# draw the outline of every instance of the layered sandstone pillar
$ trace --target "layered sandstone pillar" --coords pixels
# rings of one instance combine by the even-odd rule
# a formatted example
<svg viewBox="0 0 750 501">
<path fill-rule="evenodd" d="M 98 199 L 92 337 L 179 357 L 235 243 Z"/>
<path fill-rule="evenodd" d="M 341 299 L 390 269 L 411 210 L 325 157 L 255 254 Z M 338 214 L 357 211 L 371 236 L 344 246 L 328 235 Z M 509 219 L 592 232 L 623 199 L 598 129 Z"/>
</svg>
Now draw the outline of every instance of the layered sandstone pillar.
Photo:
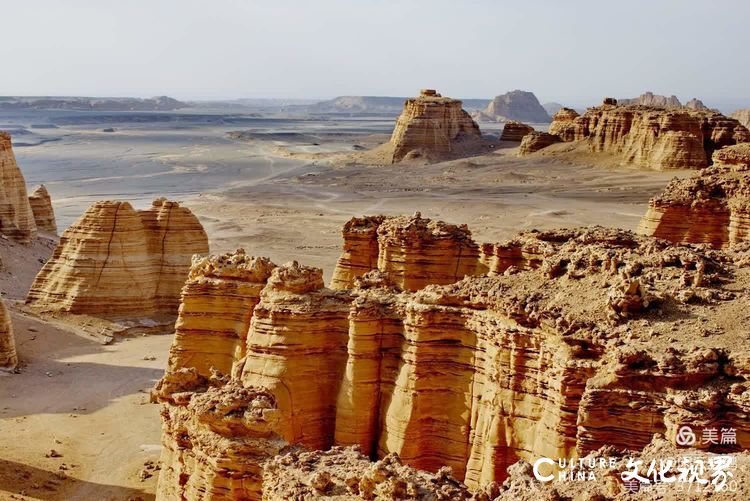
<svg viewBox="0 0 750 501">
<path fill-rule="evenodd" d="M 17 164 L 12 148 L 10 135 L 0 130 L 0 233 L 22 243 L 29 243 L 36 238 L 37 232 L 34 216 L 28 197 L 25 180 Z"/>
<path fill-rule="evenodd" d="M 11 370 L 17 366 L 18 360 L 16 352 L 14 335 L 10 317 L 3 300 L 0 298 L 0 369 Z"/>
<path fill-rule="evenodd" d="M 29 196 L 29 200 L 37 228 L 40 232 L 44 232 L 53 235 L 57 235 L 57 227 L 54 212 L 52 205 L 51 198 L 45 186 L 41 185 L 34 190 Z"/>
</svg>

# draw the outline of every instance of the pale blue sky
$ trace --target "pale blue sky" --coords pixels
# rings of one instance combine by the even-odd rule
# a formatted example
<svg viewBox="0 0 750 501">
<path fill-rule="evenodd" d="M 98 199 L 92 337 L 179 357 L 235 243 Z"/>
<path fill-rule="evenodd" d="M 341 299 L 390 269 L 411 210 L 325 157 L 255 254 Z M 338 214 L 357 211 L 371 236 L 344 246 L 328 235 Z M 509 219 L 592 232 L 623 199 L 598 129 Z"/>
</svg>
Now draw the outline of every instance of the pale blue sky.
<svg viewBox="0 0 750 501">
<path fill-rule="evenodd" d="M 553 100 L 574 105 L 587 104 L 604 96 L 634 96 L 645 90 L 678 95 L 683 101 L 695 96 L 714 106 L 750 105 L 748 50 L 750 46 L 750 0 L 561 1 L 417 0 L 346 1 L 342 0 L 3 0 L 0 4 L 0 95 L 52 95 L 145 96 L 165 94 L 184 99 L 255 97 L 330 97 L 338 95 L 412 95 L 421 87 L 435 87 L 448 96 L 488 97 L 516 88 L 534 91 L 543 102 Z"/>
</svg>

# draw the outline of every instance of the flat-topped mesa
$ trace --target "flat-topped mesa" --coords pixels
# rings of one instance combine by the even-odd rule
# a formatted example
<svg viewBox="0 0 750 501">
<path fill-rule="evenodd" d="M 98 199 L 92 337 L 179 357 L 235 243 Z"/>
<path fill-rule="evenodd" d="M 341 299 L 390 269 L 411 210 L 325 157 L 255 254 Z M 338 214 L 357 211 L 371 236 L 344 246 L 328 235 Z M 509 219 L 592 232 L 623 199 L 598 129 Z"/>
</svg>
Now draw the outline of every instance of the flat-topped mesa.
<svg viewBox="0 0 750 501">
<path fill-rule="evenodd" d="M 52 205 L 51 198 L 45 186 L 40 184 L 28 197 L 38 231 L 47 233 L 53 235 L 57 235 L 57 228 L 54 211 Z"/>
<path fill-rule="evenodd" d="M 583 116 L 576 116 L 568 112 L 556 114 L 555 119 L 550 127 L 550 131 L 564 141 L 585 141 L 591 151 L 613 154 L 621 158 L 624 162 L 655 170 L 705 168 L 709 163 L 713 152 L 722 147 L 750 141 L 750 131 L 737 121 L 710 110 L 694 110 L 685 108 L 669 109 L 637 105 L 625 105 L 608 102 L 598 107 L 589 108 Z"/>
<path fill-rule="evenodd" d="M 518 156 L 524 156 L 533 153 L 553 144 L 560 142 L 560 138 L 558 136 L 545 132 L 535 131 L 524 136 L 519 147 Z"/>
<path fill-rule="evenodd" d="M 681 108 L 684 106 L 675 95 L 668 96 L 660 95 L 656 95 L 652 92 L 648 91 L 643 94 L 635 98 L 623 98 L 616 100 L 622 105 L 637 105 L 668 109 L 677 108 Z"/>
<path fill-rule="evenodd" d="M 234 364 L 245 356 L 246 340 L 254 309 L 260 300 L 261 291 L 266 284 L 275 266 L 268 258 L 248 256 L 243 249 L 231 253 L 204 257 L 195 256 L 182 292 L 182 301 L 175 327 L 175 335 L 170 352 L 167 371 L 174 372 L 182 368 L 194 368 L 202 377 L 210 377 L 212 368 L 229 375 Z"/>
<path fill-rule="evenodd" d="M 321 270 L 292 263 L 273 270 L 252 317 L 245 358 L 234 364 L 231 377 L 199 375 L 193 366 L 166 373 L 156 397 L 162 404 L 164 456 L 159 492 L 224 492 L 227 499 L 258 499 L 258 472 L 287 442 L 316 449 L 357 444 L 365 456 L 382 458 L 394 452 L 409 466 L 434 472 L 446 465 L 472 489 L 506 478 L 508 467 L 520 459 L 581 457 L 606 445 L 639 450 L 647 446 L 656 432 L 673 441 L 681 425 L 690 424 L 699 437 L 705 428 L 734 428 L 738 444 L 731 451 L 750 449 L 750 369 L 750 348 L 742 341 L 750 328 L 741 291 L 750 283 L 750 268 L 741 264 L 743 251 L 724 252 L 705 247 L 677 245 L 625 231 L 597 227 L 522 233 L 510 242 L 483 247 L 482 263 L 491 275 L 469 276 L 448 285 L 430 285 L 415 292 L 390 287 L 388 271 L 373 270 L 355 279 L 354 287 L 341 292 L 323 288 Z M 217 386 L 228 401 L 226 416 L 246 416 L 253 403 L 233 397 L 240 391 L 267 392 L 279 420 L 263 437 L 241 426 L 215 426 L 210 441 L 190 423 L 214 422 L 212 407 L 193 405 Z M 375 226 L 400 246 L 403 239 L 417 239 L 426 223 L 407 218 L 356 221 L 348 228 Z M 715 452 L 721 445 L 701 444 Z"/>
<path fill-rule="evenodd" d="M 750 240 L 750 143 L 743 143 L 716 151 L 713 156 L 714 165 L 689 178 L 673 179 L 661 194 L 650 201 L 648 210 L 639 224 L 638 233 L 683 243 L 706 243 L 716 248 L 731 247 Z"/>
<path fill-rule="evenodd" d="M 30 243 L 37 237 L 37 230 L 34 217 L 28 197 L 25 180 L 16 162 L 12 147 L 10 135 L 0 130 L 0 234 L 4 235 L 22 243 Z"/>
<path fill-rule="evenodd" d="M 149 210 L 137 211 L 127 202 L 101 201 L 91 206 L 78 221 L 64 232 L 52 256 L 38 274 L 28 294 L 27 302 L 45 311 L 56 311 L 113 318 L 138 317 L 162 314 L 172 316 L 177 314 L 180 291 L 190 268 L 190 260 L 193 254 L 204 254 L 208 252 L 208 239 L 199 222 L 191 212 L 175 203 L 158 199 Z"/>
<path fill-rule="evenodd" d="M 14 335 L 10 315 L 5 306 L 4 301 L 0 298 L 0 370 L 14 370 L 18 363 L 18 360 L 15 345 Z"/>
<path fill-rule="evenodd" d="M 486 109 L 473 115 L 479 120 L 502 121 L 515 120 L 530 123 L 549 123 L 551 120 L 549 114 L 539 102 L 533 92 L 518 90 L 513 90 L 502 95 L 496 96 L 488 105 Z"/>
<path fill-rule="evenodd" d="M 374 216 L 351 219 L 343 229 L 344 249 L 334 271 L 330 287 L 337 289 L 348 289 L 355 286 L 355 280 L 371 270 L 378 270 L 386 275 L 386 279 L 390 285 L 401 290 L 417 290 L 431 284 L 446 284 L 455 282 L 467 275 L 475 275 L 483 272 L 478 259 L 480 247 L 471 239 L 471 233 L 465 225 L 454 225 L 421 217 L 420 212 L 411 217 L 396 217 Z"/>
<path fill-rule="evenodd" d="M 389 144 L 392 149 L 391 163 L 412 159 L 440 160 L 459 155 L 464 148 L 472 146 L 481 139 L 480 129 L 467 112 L 462 109 L 462 101 L 445 97 L 431 89 L 423 89 L 419 97 L 407 99 L 404 105 L 404 110 L 398 118 Z"/>
<path fill-rule="evenodd" d="M 520 142 L 528 134 L 535 131 L 533 127 L 517 121 L 512 120 L 505 123 L 500 139 L 502 141 L 507 141 Z"/>
</svg>

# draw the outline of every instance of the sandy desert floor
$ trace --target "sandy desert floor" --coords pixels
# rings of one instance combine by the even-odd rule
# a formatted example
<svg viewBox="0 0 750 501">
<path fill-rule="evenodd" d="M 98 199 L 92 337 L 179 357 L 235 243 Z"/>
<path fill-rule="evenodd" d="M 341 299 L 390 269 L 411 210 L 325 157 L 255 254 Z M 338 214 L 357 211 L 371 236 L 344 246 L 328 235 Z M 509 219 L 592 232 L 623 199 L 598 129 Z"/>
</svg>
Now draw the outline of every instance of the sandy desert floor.
<svg viewBox="0 0 750 501">
<path fill-rule="evenodd" d="M 635 229 L 650 197 L 659 192 L 671 177 L 688 173 L 645 172 L 627 168 L 592 166 L 598 159 L 576 158 L 576 163 L 546 156 L 515 157 L 515 144 L 501 144 L 493 154 L 425 166 L 365 166 L 326 161 L 333 155 L 350 153 L 387 139 L 389 122 L 361 121 L 251 123 L 235 120 L 158 124 L 106 121 L 58 120 L 57 128 L 36 130 L 34 145 L 15 148 L 18 162 L 30 185 L 45 181 L 52 195 L 62 228 L 72 222 L 91 201 L 100 198 L 133 198 L 141 205 L 161 194 L 182 199 L 200 218 L 209 234 L 213 253 L 244 247 L 250 254 L 265 255 L 278 263 L 294 260 L 322 267 L 328 279 L 339 254 L 341 226 L 352 216 L 377 213 L 396 214 L 420 212 L 425 216 L 469 225 L 478 241 L 506 240 L 519 230 L 596 224 Z M 84 326 L 52 324 L 27 313 L 20 303 L 42 261 L 51 253 L 52 242 L 42 240 L 29 250 L 2 240 L 0 244 L 0 285 L 10 303 L 22 367 L 20 373 L 0 377 L 0 499 L 152 499 L 158 474 L 148 465 L 159 458 L 160 408 L 148 403 L 148 390 L 162 374 L 172 336 L 164 335 L 124 337 L 105 345 Z M 252 131 L 241 140 L 228 136 L 232 130 Z M 20 128 L 30 120 L 21 116 L 11 124 Z M 56 136 L 54 141 L 40 141 L 44 134 Z M 100 132 L 101 127 L 114 127 L 115 133 Z"/>
</svg>

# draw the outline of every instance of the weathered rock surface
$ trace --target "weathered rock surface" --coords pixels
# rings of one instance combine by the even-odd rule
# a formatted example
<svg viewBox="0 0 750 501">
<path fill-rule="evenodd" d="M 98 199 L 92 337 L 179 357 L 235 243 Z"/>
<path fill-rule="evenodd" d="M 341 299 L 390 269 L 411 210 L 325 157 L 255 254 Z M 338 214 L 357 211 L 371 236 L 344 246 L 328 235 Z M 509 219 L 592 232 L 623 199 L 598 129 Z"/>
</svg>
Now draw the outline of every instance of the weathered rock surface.
<svg viewBox="0 0 750 501">
<path fill-rule="evenodd" d="M 608 447 L 603 448 L 586 456 L 584 467 L 566 468 L 566 472 L 575 476 L 581 474 L 585 479 L 590 471 L 596 480 L 562 480 L 558 477 L 548 483 L 537 480 L 533 474 L 532 465 L 524 461 L 517 463 L 509 469 L 510 475 L 500 489 L 496 501 L 537 501 L 541 499 L 567 499 L 572 500 L 595 499 L 608 499 L 648 501 L 678 501 L 712 499 L 723 501 L 732 501 L 750 498 L 750 456 L 747 452 L 721 455 L 702 452 L 693 448 L 678 448 L 662 436 L 656 435 L 648 446 L 640 453 L 634 454 Z M 631 491 L 623 484 L 622 475 L 633 471 L 632 465 L 638 463 L 639 474 L 648 480 L 648 484 L 638 485 Z M 711 464 L 720 461 L 722 457 L 730 459 L 733 463 L 725 470 L 728 474 L 723 479 L 721 475 L 712 475 Z M 659 478 L 658 472 L 664 465 L 669 467 L 664 470 L 666 481 L 654 482 L 654 477 Z M 648 472 L 652 460 L 656 466 L 656 474 Z M 596 465 L 590 469 L 589 463 Z"/>
<path fill-rule="evenodd" d="M 686 102 L 684 106 L 689 109 L 696 110 L 709 110 L 709 108 L 700 100 L 696 98 L 694 98 Z"/>
<path fill-rule="evenodd" d="M 647 92 L 635 98 L 625 99 L 618 99 L 617 102 L 622 105 L 638 105 L 661 108 L 680 108 L 684 106 L 675 95 L 668 96 L 656 95 L 648 90 Z"/>
<path fill-rule="evenodd" d="M 710 110 L 668 109 L 636 105 L 606 104 L 591 108 L 582 116 L 576 116 L 569 111 L 559 111 L 549 130 L 564 141 L 585 141 L 591 151 L 608 153 L 618 156 L 626 163 L 657 170 L 678 169 L 694 169 L 706 167 L 714 151 L 722 147 L 750 141 L 750 131 L 737 121 Z"/>
<path fill-rule="evenodd" d="M 471 239 L 471 233 L 465 225 L 458 226 L 428 219 L 417 213 L 411 217 L 392 217 L 374 216 L 351 219 L 343 228 L 344 250 L 334 271 L 331 283 L 332 289 L 346 289 L 353 288 L 357 279 L 369 271 L 376 270 L 384 273 L 390 286 L 403 290 L 415 291 L 431 284 L 450 284 L 468 275 L 476 275 L 482 271 L 478 264 L 479 246 Z"/>
<path fill-rule="evenodd" d="M 0 298 L 0 370 L 12 370 L 17 366 L 18 362 L 15 345 L 15 340 L 12 326 L 10 316 L 5 306 L 4 301 Z"/>
<path fill-rule="evenodd" d="M 672 180 L 662 193 L 650 201 L 649 209 L 642 219 L 638 229 L 639 233 L 678 242 L 705 243 L 717 248 L 730 247 L 750 240 L 750 143 L 743 143 L 716 151 L 713 157 L 714 165 L 689 178 Z"/>
<path fill-rule="evenodd" d="M 505 94 L 497 96 L 490 102 L 485 110 L 474 115 L 478 120 L 503 121 L 514 120 L 527 123 L 549 123 L 551 119 L 545 108 L 541 105 L 535 95 L 531 92 L 519 90 L 514 90 Z"/>
<path fill-rule="evenodd" d="M 57 227 L 54 212 L 52 205 L 51 198 L 45 186 L 41 185 L 34 190 L 29 197 L 29 201 L 38 231 L 48 233 L 53 235 L 57 235 Z"/>
<path fill-rule="evenodd" d="M 245 358 L 233 363 L 231 376 L 203 376 L 194 367 L 170 369 L 153 394 L 162 403 L 164 463 L 158 492 L 177 496 L 209 491 L 218 499 L 258 499 L 261 463 L 274 457 L 288 443 L 322 450 L 334 445 L 358 445 L 365 456 L 384 457 L 395 452 L 408 466 L 433 472 L 447 466 L 472 489 L 506 478 L 508 467 L 521 459 L 582 457 L 607 445 L 640 451 L 658 432 L 672 440 L 681 424 L 691 424 L 698 434 L 704 427 L 730 427 L 736 430 L 737 450 L 750 448 L 750 398 L 747 342 L 746 289 L 750 282 L 748 251 L 727 252 L 673 244 L 624 231 L 595 228 L 524 233 L 508 243 L 485 245 L 475 258 L 488 274 L 413 291 L 389 277 L 404 270 L 375 269 L 354 278 L 353 288 L 336 291 L 323 287 L 321 270 L 292 263 L 273 270 L 251 318 Z M 346 262 L 358 264 L 355 275 L 374 257 L 372 238 L 382 234 L 399 246 L 408 235 L 419 235 L 432 224 L 417 218 L 379 218 L 356 219 L 346 231 L 358 241 L 350 246 Z M 241 392 L 267 395 L 277 421 L 250 428 L 245 423 L 213 425 L 209 434 L 197 424 L 240 420 L 259 405 L 234 396 Z M 336 475 L 327 469 L 296 488 L 340 488 Z M 330 455 L 312 453 L 309 464 L 335 466 L 340 450 Z M 272 469 L 298 465 L 300 456 L 274 459 Z M 217 391 L 233 403 L 222 408 L 202 403 L 216 400 Z M 289 484 L 271 479 L 269 488 L 286 490 Z M 414 260 L 405 267 L 420 267 L 421 260 Z M 378 262 L 384 256 L 378 243 Z"/>
<path fill-rule="evenodd" d="M 535 131 L 523 137 L 518 153 L 519 156 L 524 156 L 533 153 L 553 144 L 557 143 L 561 141 L 558 136 L 544 132 Z"/>
<path fill-rule="evenodd" d="M 435 474 L 417 470 L 403 464 L 397 454 L 390 454 L 375 463 L 354 448 L 335 447 L 328 451 L 290 451 L 266 463 L 263 476 L 263 500 L 317 499 L 357 500 L 362 499 L 388 500 L 403 499 L 416 499 L 428 501 L 444 500 L 464 500 L 475 499 L 474 495 L 461 483 L 452 477 L 448 471 L 442 469 Z"/>
<path fill-rule="evenodd" d="M 734 112 L 730 115 L 732 119 L 733 118 L 739 121 L 743 125 L 748 128 L 750 128 L 750 108 L 746 109 L 741 109 Z"/>
<path fill-rule="evenodd" d="M 438 160 L 460 155 L 464 149 L 472 146 L 476 141 L 481 139 L 481 134 L 478 126 L 472 119 L 468 113 L 463 110 L 461 101 L 445 97 L 431 89 L 423 89 L 418 97 L 406 100 L 403 111 L 397 120 L 389 145 L 392 150 L 391 163 L 407 160 L 420 159 Z"/>
<path fill-rule="evenodd" d="M 187 276 L 193 254 L 204 254 L 208 252 L 208 239 L 200 223 L 191 212 L 177 203 L 158 198 L 149 210 L 137 211 L 127 202 L 99 201 L 89 208 L 79 220 L 65 231 L 52 257 L 44 266 L 36 278 L 28 294 L 27 302 L 45 311 L 57 311 L 106 317 L 136 317 L 158 314 L 176 315 L 178 308 L 181 288 Z"/>
<path fill-rule="evenodd" d="M 512 120 L 505 123 L 500 139 L 502 141 L 507 141 L 520 142 L 525 136 L 534 131 L 533 127 L 517 121 Z"/>
<path fill-rule="evenodd" d="M 195 369 L 200 376 L 210 377 L 212 368 L 227 374 L 231 372 L 233 364 L 243 358 L 246 352 L 246 340 L 253 312 L 260 299 L 261 292 L 276 265 L 266 258 L 249 256 L 241 249 L 233 253 L 215 256 L 195 256 L 182 292 L 182 300 L 175 328 L 175 336 L 170 353 L 167 371 L 176 371 L 183 368 Z"/>
<path fill-rule="evenodd" d="M 31 206 L 29 202 L 25 180 L 17 164 L 12 148 L 10 135 L 0 130 L 0 233 L 23 243 L 29 243 L 36 238 L 37 230 Z"/>
</svg>

